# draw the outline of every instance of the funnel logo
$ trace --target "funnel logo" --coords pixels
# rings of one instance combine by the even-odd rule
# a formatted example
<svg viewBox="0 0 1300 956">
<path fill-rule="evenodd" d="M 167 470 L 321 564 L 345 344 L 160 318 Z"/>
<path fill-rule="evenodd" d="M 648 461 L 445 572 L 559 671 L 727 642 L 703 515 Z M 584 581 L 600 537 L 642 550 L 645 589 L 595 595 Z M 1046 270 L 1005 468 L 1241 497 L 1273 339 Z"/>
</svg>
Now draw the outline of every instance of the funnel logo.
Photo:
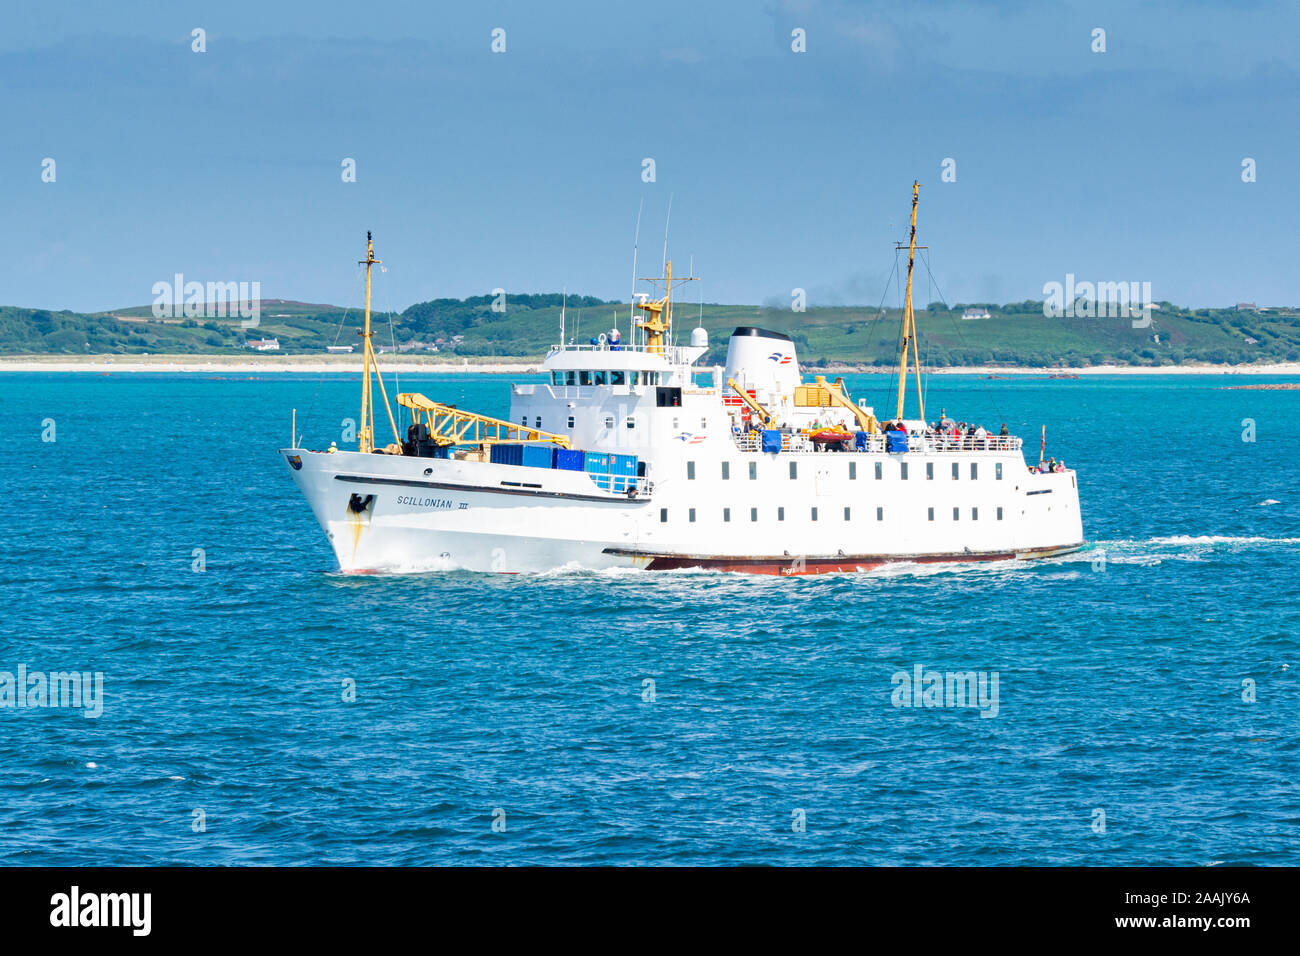
<svg viewBox="0 0 1300 956">
<path fill-rule="evenodd" d="M 684 431 L 674 437 L 678 440 L 686 444 L 695 445 L 699 444 L 706 440 L 706 435 L 699 435 L 689 432 Z"/>
<path fill-rule="evenodd" d="M 791 363 L 793 359 L 793 357 L 789 355 L 784 355 L 779 352 L 775 352 L 768 356 L 768 359 L 779 365 L 787 365 Z"/>
</svg>

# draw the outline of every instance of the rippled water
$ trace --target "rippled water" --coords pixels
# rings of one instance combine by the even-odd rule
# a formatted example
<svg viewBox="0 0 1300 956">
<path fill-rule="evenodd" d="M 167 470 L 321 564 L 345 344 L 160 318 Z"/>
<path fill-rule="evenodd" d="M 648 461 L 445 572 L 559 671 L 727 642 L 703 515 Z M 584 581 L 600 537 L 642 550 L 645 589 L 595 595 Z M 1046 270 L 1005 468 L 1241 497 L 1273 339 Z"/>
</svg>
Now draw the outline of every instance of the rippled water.
<svg viewBox="0 0 1300 956">
<path fill-rule="evenodd" d="M 72 709 L 0 708 L 0 862 L 44 864 L 551 863 L 1187 864 L 1299 862 L 1297 578 L 1300 550 L 1294 436 L 1300 393 L 1222 389 L 1255 378 L 1157 377 L 1060 381 L 934 376 L 928 405 L 1035 437 L 1046 423 L 1049 451 L 1078 469 L 1088 550 L 1055 561 L 950 568 L 897 566 L 870 575 L 777 579 L 688 572 L 348 577 L 336 573 L 323 537 L 277 456 L 295 406 L 309 447 L 326 445 L 356 408 L 357 382 L 337 376 L 0 375 L 0 417 L 8 449 L 0 468 L 9 504 L 0 567 L 0 669 L 103 671 L 104 711 L 97 720 Z M 894 674 L 922 670 L 998 672 L 997 717 L 969 708 L 894 707 Z M 449 376 L 403 379 L 402 387 L 500 415 L 507 410 L 506 378 Z M 886 380 L 862 377 L 850 385 L 885 406 Z M 1242 441 L 1245 418 L 1254 419 L 1257 441 Z"/>
</svg>

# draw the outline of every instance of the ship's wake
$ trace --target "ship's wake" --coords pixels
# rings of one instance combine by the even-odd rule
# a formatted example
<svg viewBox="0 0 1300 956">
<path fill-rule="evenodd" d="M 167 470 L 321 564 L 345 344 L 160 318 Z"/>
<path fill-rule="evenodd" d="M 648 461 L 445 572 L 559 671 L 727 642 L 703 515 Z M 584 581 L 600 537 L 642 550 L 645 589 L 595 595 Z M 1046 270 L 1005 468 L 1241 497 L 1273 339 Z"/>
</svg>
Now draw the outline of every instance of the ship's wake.
<svg viewBox="0 0 1300 956">
<path fill-rule="evenodd" d="M 1142 565 L 1153 565 L 1168 561 L 1198 562 L 1208 561 L 1243 553 L 1270 550 L 1281 552 L 1300 552 L 1300 537 L 1235 536 L 1229 535 L 1170 535 L 1162 536 L 1092 541 L 1081 551 L 1047 560 L 1050 564 L 1085 562 L 1096 565 L 1103 563 Z"/>
</svg>

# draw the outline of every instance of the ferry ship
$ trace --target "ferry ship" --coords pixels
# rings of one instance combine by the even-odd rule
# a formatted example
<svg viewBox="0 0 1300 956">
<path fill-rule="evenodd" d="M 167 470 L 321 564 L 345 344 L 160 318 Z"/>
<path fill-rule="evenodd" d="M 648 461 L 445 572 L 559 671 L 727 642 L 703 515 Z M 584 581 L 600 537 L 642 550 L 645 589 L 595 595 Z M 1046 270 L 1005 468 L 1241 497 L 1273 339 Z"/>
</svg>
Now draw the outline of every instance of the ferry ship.
<svg viewBox="0 0 1300 956">
<path fill-rule="evenodd" d="M 635 296 L 639 317 L 626 344 L 615 330 L 585 345 L 561 341 L 544 357 L 545 382 L 512 385 L 509 420 L 480 415 L 415 393 L 397 394 L 394 414 L 371 345 L 370 299 L 374 246 L 368 233 L 361 409 L 358 450 L 299 448 L 279 450 L 345 572 L 398 572 L 449 569 L 513 573 L 569 568 L 700 569 L 785 575 L 867 571 L 898 562 L 978 562 L 1049 557 L 1077 550 L 1084 544 L 1075 471 L 1063 468 L 1028 465 L 1019 436 L 955 430 L 926 420 L 911 293 L 919 184 L 914 183 L 896 410 L 887 421 L 849 394 L 842 379 L 802 378 L 794 341 L 783 333 L 755 327 L 736 327 L 728 341 L 725 366 L 699 367 L 709 345 L 705 328 L 691 329 L 686 344 L 674 344 L 673 265 L 666 261 L 659 297 Z M 375 446 L 373 379 L 377 381 L 394 442 Z M 916 377 L 915 417 L 908 417 L 905 403 L 909 371 Z"/>
</svg>

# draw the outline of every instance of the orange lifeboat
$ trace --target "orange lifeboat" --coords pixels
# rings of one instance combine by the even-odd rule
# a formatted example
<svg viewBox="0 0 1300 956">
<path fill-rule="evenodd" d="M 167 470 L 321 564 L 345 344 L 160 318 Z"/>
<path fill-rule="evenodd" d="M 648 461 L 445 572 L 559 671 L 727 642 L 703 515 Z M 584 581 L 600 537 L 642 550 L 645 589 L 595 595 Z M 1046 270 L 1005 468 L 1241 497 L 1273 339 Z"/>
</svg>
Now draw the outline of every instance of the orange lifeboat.
<svg viewBox="0 0 1300 956">
<path fill-rule="evenodd" d="M 851 441 L 853 437 L 852 433 L 846 430 L 837 427 L 823 428 L 809 434 L 810 440 L 818 444 L 840 443 Z"/>
</svg>

